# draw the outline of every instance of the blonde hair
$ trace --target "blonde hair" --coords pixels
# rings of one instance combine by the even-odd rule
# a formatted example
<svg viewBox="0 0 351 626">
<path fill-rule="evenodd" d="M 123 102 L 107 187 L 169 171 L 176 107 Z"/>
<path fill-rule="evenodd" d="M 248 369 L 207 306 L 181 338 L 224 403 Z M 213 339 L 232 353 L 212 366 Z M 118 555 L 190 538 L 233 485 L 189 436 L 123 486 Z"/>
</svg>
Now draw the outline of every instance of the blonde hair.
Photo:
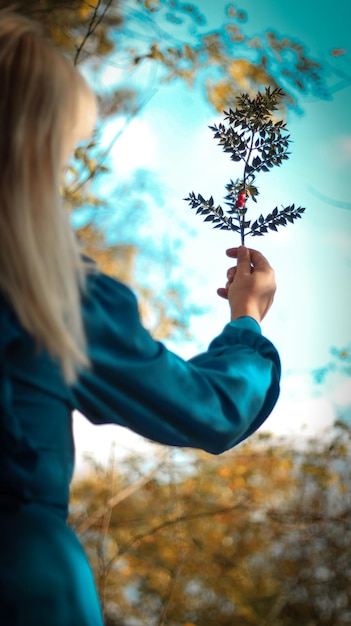
<svg viewBox="0 0 351 626">
<path fill-rule="evenodd" d="M 61 366 L 66 382 L 75 381 L 78 368 L 90 364 L 86 355 L 86 345 L 80 306 L 81 292 L 85 284 L 85 271 L 68 218 L 63 208 L 60 193 L 60 174 L 64 144 L 77 121 L 79 101 L 90 89 L 71 63 L 42 35 L 38 24 L 18 14 L 6 10 L 0 12 L 0 83 L 1 87 L 0 108 L 0 290 L 13 308 L 22 326 L 33 336 L 39 348 L 44 348 Z"/>
</svg>

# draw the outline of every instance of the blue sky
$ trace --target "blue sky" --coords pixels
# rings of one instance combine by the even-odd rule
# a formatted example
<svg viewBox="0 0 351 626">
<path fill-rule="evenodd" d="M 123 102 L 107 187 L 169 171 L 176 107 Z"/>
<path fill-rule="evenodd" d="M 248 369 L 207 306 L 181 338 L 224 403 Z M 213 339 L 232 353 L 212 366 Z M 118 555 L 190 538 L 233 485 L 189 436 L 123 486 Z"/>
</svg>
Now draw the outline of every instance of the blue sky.
<svg viewBox="0 0 351 626">
<path fill-rule="evenodd" d="M 262 325 L 262 332 L 274 342 L 281 354 L 283 371 L 281 399 L 265 428 L 279 434 L 297 437 L 303 432 L 313 436 L 340 415 L 350 416 L 351 394 L 351 379 L 336 373 L 329 375 L 321 386 L 314 384 L 311 372 L 330 362 L 330 350 L 333 346 L 344 348 L 351 343 L 351 210 L 342 207 L 351 203 L 351 85 L 330 74 L 333 99 L 324 101 L 310 95 L 299 99 L 303 114 L 289 113 L 288 125 L 293 141 L 290 159 L 282 167 L 256 178 L 260 191 L 259 210 L 265 213 L 277 205 L 294 203 L 308 207 L 303 219 L 281 231 L 248 242 L 266 255 L 276 271 L 278 287 L 275 303 Z M 168 345 L 186 358 L 203 349 L 228 320 L 227 304 L 216 296 L 216 288 L 224 284 L 228 262 L 224 249 L 238 243 L 231 232 L 214 231 L 198 217 L 194 216 L 182 199 L 192 190 L 222 201 L 226 181 L 237 176 L 232 164 L 213 139 L 208 124 L 218 121 L 218 117 L 205 101 L 201 87 L 190 91 L 178 82 L 157 89 L 137 118 L 129 125 L 112 151 L 112 161 L 117 177 L 127 176 L 136 167 L 148 168 L 155 173 L 163 202 L 156 203 L 152 212 L 154 221 L 146 224 L 143 235 L 147 241 L 152 238 L 156 223 L 169 233 L 170 246 L 180 237 L 183 243 L 179 273 L 197 304 L 208 309 L 205 315 L 192 320 L 193 342 Z M 312 55 L 351 76 L 351 38 L 349 32 L 351 7 L 341 0 L 333 2 L 279 2 L 275 0 L 245 0 L 238 5 L 249 14 L 245 29 L 252 34 L 272 29 L 304 43 Z M 105 437 L 121 437 L 108 427 L 99 433 L 78 419 L 78 455 L 84 449 L 95 449 L 101 435 L 101 450 L 106 450 Z M 198 6 L 207 18 L 208 27 L 215 28 L 223 24 L 225 1 L 198 0 Z M 334 59 L 330 53 L 333 48 L 346 48 L 346 55 Z M 139 70 L 130 79 L 145 85 L 145 73 Z M 107 67 L 104 79 L 108 82 L 110 74 Z M 127 79 L 122 69 L 121 82 Z M 331 203 L 319 198 L 332 198 Z"/>
</svg>

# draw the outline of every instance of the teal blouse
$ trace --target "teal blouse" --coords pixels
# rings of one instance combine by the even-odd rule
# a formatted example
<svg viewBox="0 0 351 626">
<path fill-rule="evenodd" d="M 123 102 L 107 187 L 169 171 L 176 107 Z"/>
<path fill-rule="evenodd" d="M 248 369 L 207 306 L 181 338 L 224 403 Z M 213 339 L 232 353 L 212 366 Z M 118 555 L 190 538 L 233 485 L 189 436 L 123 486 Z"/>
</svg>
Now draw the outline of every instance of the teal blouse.
<svg viewBox="0 0 351 626">
<path fill-rule="evenodd" d="M 261 333 L 259 325 L 251 318 L 243 317 L 226 325 L 221 334 L 212 341 L 207 351 L 187 361 L 166 349 L 163 344 L 154 340 L 140 322 L 136 298 L 129 288 L 102 273 L 89 273 L 87 291 L 83 297 L 83 311 L 91 368 L 81 372 L 77 383 L 70 387 L 65 384 L 59 367 L 45 351 L 38 351 L 31 337 L 24 331 L 10 307 L 0 297 L 0 623 L 19 626 L 100 626 L 102 620 L 91 572 L 79 542 L 66 523 L 70 485 L 74 461 L 71 413 L 76 408 L 95 424 L 113 423 L 130 429 L 154 441 L 175 446 L 200 448 L 216 455 L 234 446 L 254 432 L 270 414 L 279 394 L 280 362 L 276 349 Z"/>
</svg>

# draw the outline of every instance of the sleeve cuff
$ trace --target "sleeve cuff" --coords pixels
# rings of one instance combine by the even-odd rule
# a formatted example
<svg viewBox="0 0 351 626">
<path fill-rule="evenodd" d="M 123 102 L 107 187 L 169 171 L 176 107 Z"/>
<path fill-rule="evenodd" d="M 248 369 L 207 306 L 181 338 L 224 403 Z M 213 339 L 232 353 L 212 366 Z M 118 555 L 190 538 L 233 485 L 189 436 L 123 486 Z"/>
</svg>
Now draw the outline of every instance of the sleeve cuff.
<svg viewBox="0 0 351 626">
<path fill-rule="evenodd" d="M 253 332 L 255 332 L 261 335 L 261 328 L 259 324 L 254 318 L 247 316 L 242 316 L 228 323 L 228 326 L 231 326 L 235 328 L 249 330 Z"/>
</svg>

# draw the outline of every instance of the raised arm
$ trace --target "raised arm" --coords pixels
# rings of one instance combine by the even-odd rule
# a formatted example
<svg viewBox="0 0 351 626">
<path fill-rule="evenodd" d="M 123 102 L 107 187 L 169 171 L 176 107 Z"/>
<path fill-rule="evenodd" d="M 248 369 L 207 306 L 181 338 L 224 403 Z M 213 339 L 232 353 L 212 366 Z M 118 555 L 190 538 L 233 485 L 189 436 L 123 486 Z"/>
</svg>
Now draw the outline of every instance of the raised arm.
<svg viewBox="0 0 351 626">
<path fill-rule="evenodd" d="M 94 423 L 114 423 L 122 425 L 152 440 L 171 445 L 201 448 L 213 453 L 220 453 L 233 446 L 253 432 L 269 415 L 277 399 L 279 391 L 280 364 L 277 352 L 270 342 L 262 337 L 259 325 L 252 317 L 245 316 L 230 322 L 204 353 L 186 362 L 154 340 L 141 324 L 135 297 L 127 287 L 102 274 L 89 277 L 89 294 L 84 303 L 84 319 L 88 340 L 92 368 L 82 372 L 78 382 L 72 389 L 72 405 Z"/>
</svg>

